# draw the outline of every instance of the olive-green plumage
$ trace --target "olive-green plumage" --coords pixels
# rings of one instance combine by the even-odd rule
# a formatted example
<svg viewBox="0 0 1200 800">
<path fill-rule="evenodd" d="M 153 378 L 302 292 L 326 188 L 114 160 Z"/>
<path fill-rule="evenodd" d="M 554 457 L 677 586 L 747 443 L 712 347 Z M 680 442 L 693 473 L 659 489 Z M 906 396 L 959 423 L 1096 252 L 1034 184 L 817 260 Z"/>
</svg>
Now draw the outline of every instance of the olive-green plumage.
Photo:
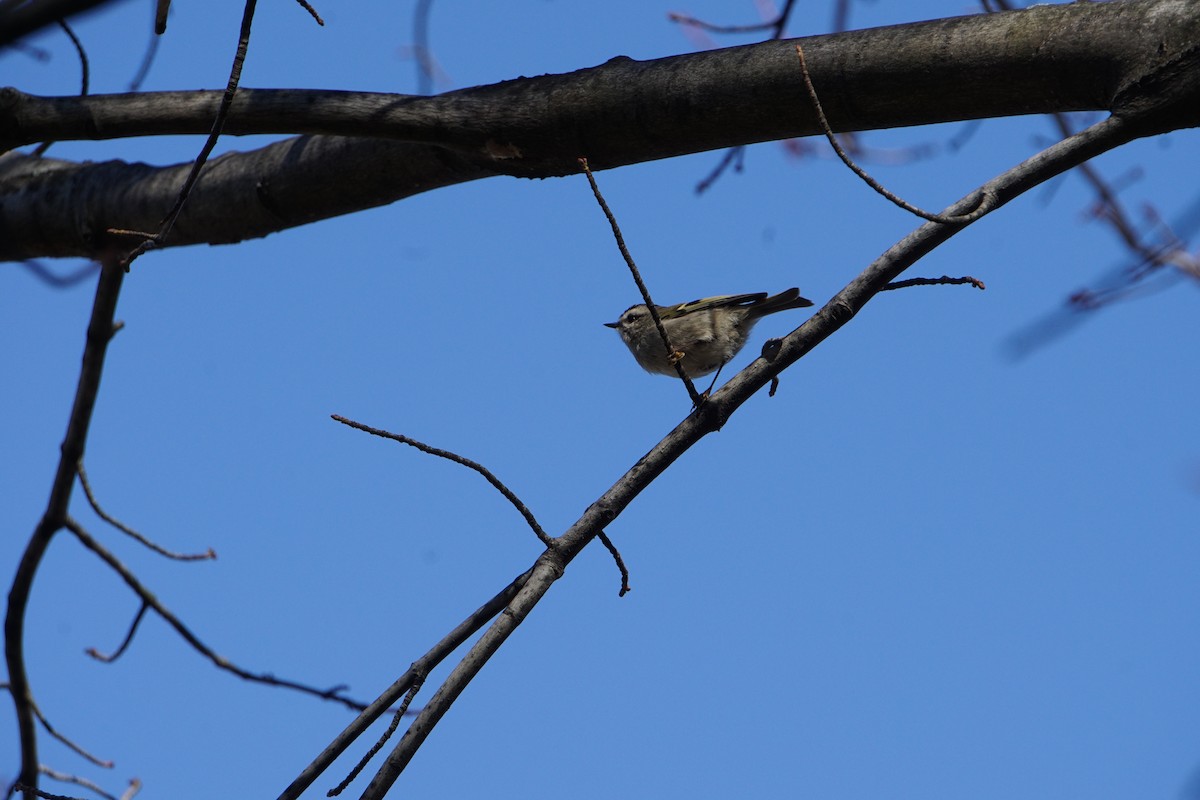
<svg viewBox="0 0 1200 800">
<path fill-rule="evenodd" d="M 773 296 L 761 293 L 709 297 L 672 306 L 655 306 L 674 350 L 683 354 L 680 362 L 690 379 L 703 376 L 718 370 L 735 356 L 745 344 L 751 330 L 760 317 L 781 311 L 813 305 L 812 301 L 800 296 L 798 288 L 791 288 Z M 615 323 L 604 323 L 617 331 L 640 365 L 649 372 L 673 376 L 677 375 L 661 337 L 646 306 L 641 304 L 628 308 Z"/>
</svg>

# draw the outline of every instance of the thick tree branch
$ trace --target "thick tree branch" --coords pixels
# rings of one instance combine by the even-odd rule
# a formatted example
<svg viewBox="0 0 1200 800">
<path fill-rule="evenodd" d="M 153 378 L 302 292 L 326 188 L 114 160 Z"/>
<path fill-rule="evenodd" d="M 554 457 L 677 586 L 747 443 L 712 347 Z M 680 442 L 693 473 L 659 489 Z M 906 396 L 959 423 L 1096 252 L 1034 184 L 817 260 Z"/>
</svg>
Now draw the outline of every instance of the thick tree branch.
<svg viewBox="0 0 1200 800">
<path fill-rule="evenodd" d="M 222 244 L 235 242 L 388 203 L 423 192 L 496 174 L 441 148 L 380 140 L 306 136 L 280 142 L 249 153 L 227 154 L 209 161 L 164 246 L 199 243 Z M 123 243 L 126 247 L 134 240 L 105 233 L 108 229 L 154 230 L 177 196 L 191 163 L 160 168 L 114 161 L 78 164 L 50 159 L 28 159 L 11 153 L 0 158 L 0 260 L 23 259 L 38 253 L 48 256 L 73 256 L 109 244 Z"/>
<path fill-rule="evenodd" d="M 168 244 L 233 242 L 381 204 L 441 186 L 501 174 L 543 178 L 573 173 L 583 152 L 596 170 L 736 145 L 820 133 L 817 120 L 796 69 L 794 42 L 771 42 L 642 62 L 619 58 L 595 68 L 456 91 L 429 98 L 340 92 L 242 90 L 224 128 L 229 133 L 299 132 L 317 134 L 218 159 L 206 169 Z M 799 39 L 833 130 L 862 130 L 1051 111 L 1136 109 L 1147 125 L 1158 131 L 1200 123 L 1200 53 L 1200 6 L 1175 0 L 1117 0 L 1107 3 L 1074 3 Z M 173 201 L 183 167 L 39 162 L 11 153 L 0 160 L 0 259 L 93 254 L 109 238 L 108 229 L 151 230 Z M 192 92 L 39 99 L 6 89 L 0 96 L 0 142 L 9 146 L 44 139 L 105 138 L 176 133 L 207 133 L 220 93 Z M 388 138 L 400 142 L 336 138 L 329 135 Z"/>
<path fill-rule="evenodd" d="M 645 61 L 619 56 L 600 66 L 565 74 L 516 79 L 427 97 L 338 91 L 245 89 L 232 108 L 225 129 L 228 134 L 299 133 L 378 137 L 445 145 L 478 155 L 512 146 L 521 152 L 507 159 L 513 174 L 541 177 L 558 164 L 560 176 L 571 171 L 570 159 L 582 151 L 601 167 L 623 162 L 631 146 L 649 158 L 821 132 L 795 68 L 795 44 L 787 41 L 768 42 Z M 1189 13 L 1173 0 L 1125 0 L 1101 4 L 1069 4 L 800 38 L 834 129 L 861 130 L 1064 110 L 1105 110 L 1122 84 L 1131 81 L 1160 42 L 1174 40 L 1177 49 L 1186 45 Z M 11 147 L 48 139 L 109 139 L 148 135 L 208 133 L 222 95 L 219 91 L 177 92 L 42 98 L 9 89 L 1 96 L 0 145 Z M 1147 12 L 1165 5 L 1176 7 L 1169 21 Z"/>
</svg>

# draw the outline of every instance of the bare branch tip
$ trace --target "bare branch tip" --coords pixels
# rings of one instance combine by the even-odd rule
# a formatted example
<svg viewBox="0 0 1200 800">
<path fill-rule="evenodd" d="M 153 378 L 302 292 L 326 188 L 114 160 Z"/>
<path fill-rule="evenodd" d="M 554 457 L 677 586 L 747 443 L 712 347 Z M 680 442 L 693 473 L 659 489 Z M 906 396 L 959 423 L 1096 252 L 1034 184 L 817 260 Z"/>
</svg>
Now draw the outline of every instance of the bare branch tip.
<svg viewBox="0 0 1200 800">
<path fill-rule="evenodd" d="M 305 0 L 297 0 L 297 2 L 314 20 L 319 26 L 325 26 L 325 22 L 313 6 Z"/>
<path fill-rule="evenodd" d="M 984 291 L 986 287 L 982 281 L 971 276 L 967 276 L 955 278 L 944 275 L 938 278 L 928 278 L 920 277 L 891 282 L 884 286 L 880 291 L 888 291 L 918 286 L 949 285 L 969 285 Z"/>
<path fill-rule="evenodd" d="M 603 530 L 598 532 L 597 536 L 612 556 L 621 576 L 621 586 L 619 590 L 619 597 L 624 597 L 631 589 L 628 579 L 629 573 L 619 552 L 611 540 Z"/>
<path fill-rule="evenodd" d="M 132 800 L 132 798 L 138 794 L 143 785 L 142 781 L 137 777 L 130 779 L 129 784 L 125 792 L 121 796 L 120 800 Z"/>
</svg>

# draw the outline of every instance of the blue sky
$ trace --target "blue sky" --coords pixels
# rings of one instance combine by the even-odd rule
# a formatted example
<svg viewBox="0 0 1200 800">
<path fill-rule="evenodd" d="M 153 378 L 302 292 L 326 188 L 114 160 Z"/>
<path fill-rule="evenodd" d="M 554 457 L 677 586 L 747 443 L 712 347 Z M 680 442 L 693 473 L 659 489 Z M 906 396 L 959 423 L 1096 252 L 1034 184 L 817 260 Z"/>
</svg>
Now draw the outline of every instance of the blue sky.
<svg viewBox="0 0 1200 800">
<path fill-rule="evenodd" d="M 607 530 L 631 567 L 633 592 L 618 600 L 616 569 L 597 544 L 587 550 L 458 701 L 397 784 L 396 796 L 730 797 L 923 798 L 1195 797 L 1200 759 L 1196 565 L 1200 563 L 1200 426 L 1191 340 L 1198 294 L 1186 281 L 1110 308 L 1020 361 L 1005 355 L 1010 339 L 1125 262 L 1112 234 L 1087 216 L 1091 196 L 1071 175 L 1010 204 L 933 253 L 909 275 L 976 275 L 988 290 L 941 286 L 886 293 L 786 374 L 776 397 L 758 396 L 666 473 Z M 107 510 L 174 550 L 217 550 L 216 563 L 167 564 L 104 526 L 77 496 L 71 510 L 213 648 L 244 667 L 372 698 L 449 629 L 531 563 L 541 548 L 519 517 L 477 474 L 331 422 L 333 412 L 450 449 L 485 464 L 523 498 L 549 532 L 559 533 L 690 410 L 678 382 L 642 373 L 606 323 L 638 298 L 584 179 L 478 181 L 236 246 L 182 248 L 143 257 L 127 279 L 86 458 L 93 484 Z M 118 791 L 136 775 L 146 796 L 275 796 L 350 718 L 340 707 L 219 674 L 153 618 L 116 665 L 91 662 L 83 648 L 114 649 L 138 606 L 121 581 L 64 534 L 42 564 L 29 613 L 28 662 L 37 700 L 55 726 L 117 766 L 97 771 L 42 735 L 42 761 Z M 692 190 L 721 156 L 712 152 L 597 175 L 658 302 L 798 286 L 820 305 L 918 222 L 881 200 L 831 157 L 797 160 L 767 143 L 701 198 Z M 0 271 L 0 369 L 6 390 L 0 432 L 0 564 L 12 569 L 44 506 L 74 390 L 92 284 L 54 291 L 14 265 Z M 615 1 L 592 8 L 543 0 L 470 10 L 435 4 L 431 40 L 449 88 L 593 66 L 617 55 L 651 59 L 697 46 L 665 17 L 672 9 L 727 23 L 757 19 L 753 3 Z M 361 3 L 322 7 L 323 29 L 291 3 L 261 4 L 242 84 L 412 92 L 410 4 Z M 985 122 L 961 152 L 906 166 L 869 165 L 875 175 L 912 202 L 939 209 L 1052 139 L 1051 124 L 1032 116 Z M 241 10 L 178 3 L 146 89 L 220 88 L 225 83 Z M 1109 178 L 1143 172 L 1123 197 L 1136 213 L 1149 202 L 1169 219 L 1195 201 L 1197 135 L 1188 131 L 1131 145 L 1096 162 Z M 90 51 L 93 93 L 122 91 L 140 61 L 150 4 L 128 2 L 76 26 Z M 0 82 L 45 95 L 76 92 L 79 70 L 61 33 L 32 38 L 53 60 L 0 53 Z M 50 156 L 174 163 L 193 158 L 202 141 L 182 138 L 54 145 Z M 969 2 L 856 3 L 854 28 L 974 12 Z M 868 133 L 874 148 L 946 142 L 961 125 Z M 766 319 L 737 365 L 806 318 L 798 311 Z M 0 777 L 8 782 L 19 766 L 12 713 L 0 718 Z M 825 32 L 832 12 L 817 3 L 796 13 L 793 35 Z M 307 795 L 321 797 L 366 749 L 364 741 Z M 222 148 L 246 148 L 266 140 L 229 138 Z"/>
</svg>

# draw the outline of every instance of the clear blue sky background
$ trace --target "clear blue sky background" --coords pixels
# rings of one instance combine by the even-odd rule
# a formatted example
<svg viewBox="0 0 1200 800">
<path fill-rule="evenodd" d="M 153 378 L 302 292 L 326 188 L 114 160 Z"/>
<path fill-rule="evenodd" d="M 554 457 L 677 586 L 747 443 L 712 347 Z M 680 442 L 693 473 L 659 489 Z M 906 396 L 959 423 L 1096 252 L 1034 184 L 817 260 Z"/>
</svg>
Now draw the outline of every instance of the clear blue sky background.
<svg viewBox="0 0 1200 800">
<path fill-rule="evenodd" d="M 1110 308 L 1021 361 L 1006 357 L 1007 341 L 1125 262 L 1112 234 L 1086 215 L 1092 198 L 1076 176 L 1017 200 L 929 256 L 912 275 L 977 275 L 988 288 L 936 287 L 888 293 L 786 374 L 777 397 L 758 396 L 660 479 L 609 530 L 632 571 L 633 593 L 618 600 L 618 573 L 598 544 L 583 554 L 444 719 L 394 790 L 400 797 L 806 797 L 830 799 L 1196 798 L 1200 765 L 1200 589 L 1200 427 L 1193 337 L 1198 295 L 1187 281 Z M 106 509 L 174 550 L 217 549 L 216 563 L 168 564 L 104 526 L 77 496 L 71 509 L 213 648 L 244 667 L 372 698 L 453 625 L 532 562 L 541 548 L 515 512 L 473 472 L 332 423 L 335 412 L 478 459 L 522 496 L 548 530 L 558 533 L 690 410 L 678 382 L 642 373 L 606 323 L 637 295 L 584 179 L 478 181 L 237 246 L 180 248 L 142 258 L 127 279 L 86 461 Z M 341 707 L 219 673 L 152 617 L 116 665 L 91 662 L 83 648 L 115 649 L 139 604 L 117 577 L 64 533 L 42 564 L 29 613 L 28 662 L 38 703 L 57 728 L 118 765 L 98 771 L 42 735 L 42 761 L 118 791 L 137 775 L 147 797 L 274 797 L 350 718 Z M 722 155 L 716 152 L 602 173 L 598 178 L 658 301 L 798 286 L 820 305 L 918 221 L 879 199 L 828 155 L 799 161 L 767 143 L 701 198 L 692 190 Z M 431 40 L 448 89 L 592 66 L 619 54 L 647 60 L 704 46 L 665 19 L 671 9 L 726 23 L 757 20 L 752 2 L 540 2 L 434 5 Z M 76 380 L 93 282 L 55 291 L 13 265 L 1 270 L 0 561 L 7 581 L 45 503 Z M 320 3 L 325 29 L 290 2 L 261 3 L 243 84 L 413 92 L 411 3 Z M 938 209 L 1052 140 L 1051 124 L 1032 117 L 985 122 L 961 152 L 906 166 L 869 165 L 878 177 L 914 202 Z M 177 3 L 146 89 L 223 87 L 236 41 L 240 4 Z M 1196 200 L 1197 134 L 1186 132 L 1136 144 L 1097 162 L 1111 179 L 1142 171 L 1123 196 L 1136 213 L 1148 202 L 1170 219 Z M 139 63 L 151 13 L 146 2 L 126 3 L 77 24 L 91 56 L 93 93 L 123 91 Z M 0 82 L 45 95 L 77 92 L 79 67 L 60 32 L 31 37 L 53 60 L 0 52 Z M 50 156 L 174 163 L 192 159 L 202 142 L 195 137 L 55 145 Z M 854 28 L 976 12 L 965 0 L 854 4 Z M 867 134 L 878 149 L 947 142 L 962 125 Z M 0 713 L 0 779 L 11 780 L 19 764 L 14 719 Z M 790 33 L 827 32 L 828 3 L 803 3 Z M 761 323 L 747 353 L 804 321 L 795 311 Z M 320 798 L 367 748 L 365 740 L 309 793 Z"/>
</svg>

